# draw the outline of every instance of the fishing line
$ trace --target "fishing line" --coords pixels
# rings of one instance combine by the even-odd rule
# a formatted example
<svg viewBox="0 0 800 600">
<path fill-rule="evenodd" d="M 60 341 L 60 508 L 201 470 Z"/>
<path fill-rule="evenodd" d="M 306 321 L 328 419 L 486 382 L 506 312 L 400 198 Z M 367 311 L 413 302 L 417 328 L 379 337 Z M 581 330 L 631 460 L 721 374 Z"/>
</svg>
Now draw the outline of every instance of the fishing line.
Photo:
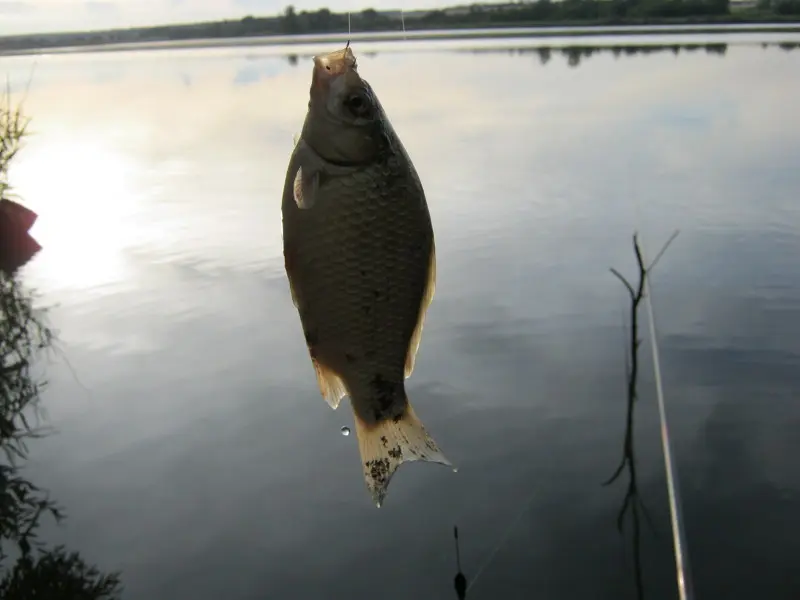
<svg viewBox="0 0 800 600">
<path fill-rule="evenodd" d="M 522 509 L 504 531 L 499 541 L 489 553 L 476 571 L 474 576 L 470 578 L 470 582 L 466 589 L 467 592 L 473 588 L 487 567 L 492 563 L 496 556 L 505 544 L 512 532 L 523 516 L 528 510 L 533 502 L 535 496 L 537 492 L 533 492 L 526 500 Z"/>
<path fill-rule="evenodd" d="M 400 0 L 400 12 L 401 28 L 403 36 L 403 40 L 406 41 L 408 40 L 405 22 L 404 12 L 406 0 Z"/>
<path fill-rule="evenodd" d="M 686 540 L 677 473 L 672 451 L 666 413 L 660 361 L 649 273 L 644 276 L 645 303 L 648 315 L 649 329 L 654 368 L 655 382 L 666 476 L 676 563 L 677 584 L 681 600 L 692 600 L 694 596 L 690 573 Z M 635 220 L 639 237 L 643 263 L 650 269 L 641 230 L 641 209 L 638 195 L 634 193 L 635 211 Z M 660 252 L 654 263 L 661 257 Z"/>
</svg>

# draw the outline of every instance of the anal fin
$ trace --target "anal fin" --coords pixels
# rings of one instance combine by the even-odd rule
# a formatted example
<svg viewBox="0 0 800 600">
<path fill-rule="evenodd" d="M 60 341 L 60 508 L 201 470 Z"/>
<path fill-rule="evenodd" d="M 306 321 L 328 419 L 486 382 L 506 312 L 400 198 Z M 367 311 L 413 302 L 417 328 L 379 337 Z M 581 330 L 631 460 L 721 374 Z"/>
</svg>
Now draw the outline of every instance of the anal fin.
<svg viewBox="0 0 800 600">
<path fill-rule="evenodd" d="M 390 418 L 372 424 L 367 423 L 355 413 L 355 425 L 365 482 L 374 502 L 379 508 L 385 499 L 390 481 L 399 466 L 405 462 L 422 460 L 452 466 L 451 462 L 446 458 L 415 413 L 409 402 L 398 419 Z"/>
<path fill-rule="evenodd" d="M 436 282 L 436 257 L 435 244 L 432 240 L 429 262 L 428 275 L 425 290 L 420 307 L 416 326 L 411 338 L 407 352 L 405 364 L 404 375 L 407 379 L 412 374 L 415 364 L 416 356 L 421 342 L 422 332 L 427 311 L 432 301 L 435 292 Z"/>
<path fill-rule="evenodd" d="M 338 407 L 342 398 L 347 394 L 347 389 L 343 381 L 339 376 L 312 357 L 313 364 L 316 374 L 318 385 L 323 398 L 335 411 Z"/>
</svg>

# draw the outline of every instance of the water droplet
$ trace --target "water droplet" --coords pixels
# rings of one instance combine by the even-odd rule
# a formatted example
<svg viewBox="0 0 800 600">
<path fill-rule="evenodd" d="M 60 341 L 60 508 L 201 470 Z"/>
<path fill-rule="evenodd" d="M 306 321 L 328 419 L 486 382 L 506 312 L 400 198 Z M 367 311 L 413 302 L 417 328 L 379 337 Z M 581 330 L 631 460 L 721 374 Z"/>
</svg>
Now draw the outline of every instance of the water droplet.
<svg viewBox="0 0 800 600">
<path fill-rule="evenodd" d="M 351 432 L 350 428 L 346 426 L 343 426 L 341 429 L 341 434 L 344 436 L 349 436 Z"/>
<path fill-rule="evenodd" d="M 453 467 L 452 470 L 455 473 L 459 472 L 458 471 L 458 467 Z"/>
</svg>

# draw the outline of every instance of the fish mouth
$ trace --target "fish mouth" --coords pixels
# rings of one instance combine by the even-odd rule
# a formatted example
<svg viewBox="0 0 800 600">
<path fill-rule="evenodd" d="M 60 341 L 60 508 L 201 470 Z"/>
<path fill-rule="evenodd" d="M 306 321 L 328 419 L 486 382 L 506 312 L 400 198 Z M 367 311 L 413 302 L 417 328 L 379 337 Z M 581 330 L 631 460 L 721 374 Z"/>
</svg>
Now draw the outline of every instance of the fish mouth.
<svg viewBox="0 0 800 600">
<path fill-rule="evenodd" d="M 350 47 L 349 44 L 342 49 L 327 54 L 314 56 L 313 58 L 315 75 L 329 79 L 348 72 L 357 70 L 357 63 L 356 58 Z"/>
</svg>

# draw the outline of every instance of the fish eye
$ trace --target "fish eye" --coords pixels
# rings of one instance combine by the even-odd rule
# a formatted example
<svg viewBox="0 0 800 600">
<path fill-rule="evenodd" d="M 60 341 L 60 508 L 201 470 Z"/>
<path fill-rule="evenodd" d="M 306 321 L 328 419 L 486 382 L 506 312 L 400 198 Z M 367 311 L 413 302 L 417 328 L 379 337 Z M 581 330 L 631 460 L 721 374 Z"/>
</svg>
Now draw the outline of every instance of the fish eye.
<svg viewBox="0 0 800 600">
<path fill-rule="evenodd" d="M 361 94 L 354 94 L 345 99 L 344 104 L 345 108 L 355 117 L 362 117 L 367 116 L 370 111 L 370 106 L 366 98 Z"/>
</svg>

